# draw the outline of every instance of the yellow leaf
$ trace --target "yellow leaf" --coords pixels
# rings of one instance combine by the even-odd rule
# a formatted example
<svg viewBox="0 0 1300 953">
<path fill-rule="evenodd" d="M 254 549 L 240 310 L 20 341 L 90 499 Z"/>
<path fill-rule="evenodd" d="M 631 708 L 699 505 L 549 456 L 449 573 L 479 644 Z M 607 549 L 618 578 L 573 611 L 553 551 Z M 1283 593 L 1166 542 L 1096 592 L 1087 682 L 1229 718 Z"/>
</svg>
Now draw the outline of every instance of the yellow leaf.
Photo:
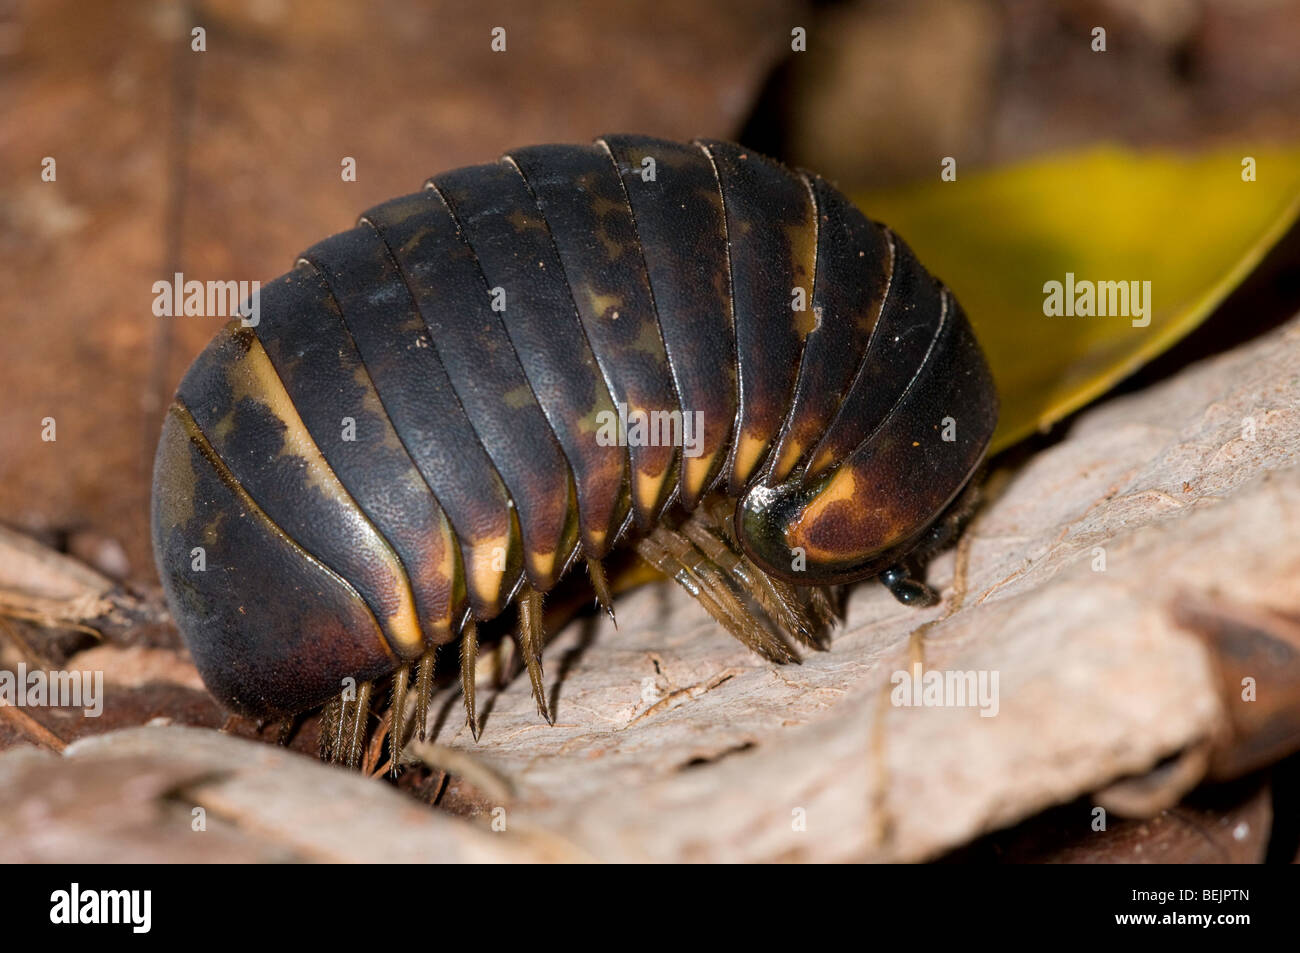
<svg viewBox="0 0 1300 953">
<path fill-rule="evenodd" d="M 1106 147 L 898 189 L 856 194 L 857 204 L 872 218 L 886 223 L 908 242 L 924 265 L 951 288 L 969 316 L 989 358 L 1002 400 L 1002 413 L 992 450 L 999 450 L 1052 423 L 1101 394 L 1191 331 L 1245 278 L 1300 214 L 1300 149 L 1233 149 L 1192 157 L 1167 153 L 1142 153 Z M 1134 316 L 1047 316 L 1045 283 L 1067 281 L 1067 272 L 1080 282 L 1150 282 L 1149 324 Z M 1254 157 L 1256 181 L 1243 181 L 1243 158 Z"/>
</svg>

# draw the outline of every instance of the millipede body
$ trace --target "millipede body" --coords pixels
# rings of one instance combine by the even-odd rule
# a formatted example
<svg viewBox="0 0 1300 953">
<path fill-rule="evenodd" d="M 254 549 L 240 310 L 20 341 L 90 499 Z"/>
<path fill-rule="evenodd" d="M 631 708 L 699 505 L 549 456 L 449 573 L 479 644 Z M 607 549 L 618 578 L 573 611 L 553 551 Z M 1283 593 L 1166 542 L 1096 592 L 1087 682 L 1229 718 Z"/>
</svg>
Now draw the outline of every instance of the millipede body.
<svg viewBox="0 0 1300 953">
<path fill-rule="evenodd" d="M 259 322 L 231 321 L 190 367 L 165 418 L 155 466 L 152 519 L 155 554 L 171 608 L 207 686 L 231 710 L 265 719 L 326 704 L 330 757 L 355 761 L 358 700 L 339 701 L 342 686 L 392 676 L 395 745 L 412 675 L 421 732 L 436 647 L 458 642 L 471 726 L 477 624 L 516 607 L 520 648 L 543 715 L 541 599 L 576 562 L 585 565 L 601 603 L 611 602 L 601 560 L 625 546 L 688 589 L 732 633 L 775 662 L 794 659 L 787 638 L 816 646 L 833 610 L 833 587 L 877 574 L 903 602 L 929 602 L 934 595 L 910 573 L 949 533 L 996 424 L 997 398 L 984 357 L 958 304 L 890 230 L 867 219 L 830 184 L 723 141 L 673 142 L 621 134 L 584 146 L 542 145 L 431 178 L 422 190 L 369 209 L 355 227 L 307 249 L 291 271 L 260 289 Z"/>
</svg>

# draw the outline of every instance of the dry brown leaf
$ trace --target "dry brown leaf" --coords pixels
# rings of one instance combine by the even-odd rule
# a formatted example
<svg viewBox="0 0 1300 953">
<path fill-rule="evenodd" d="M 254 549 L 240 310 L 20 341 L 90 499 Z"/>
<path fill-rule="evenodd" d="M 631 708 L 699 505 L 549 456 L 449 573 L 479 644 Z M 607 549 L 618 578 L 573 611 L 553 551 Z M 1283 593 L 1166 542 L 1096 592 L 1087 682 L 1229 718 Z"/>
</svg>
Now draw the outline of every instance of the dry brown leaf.
<svg viewBox="0 0 1300 953">
<path fill-rule="evenodd" d="M 7 806 L 0 818 L 0 862 L 240 862 L 307 861 L 390 863 L 417 862 L 469 862 L 577 859 L 542 833 L 530 835 L 505 814 L 505 830 L 500 832 L 431 810 L 395 790 L 357 774 L 328 767 L 306 756 L 269 745 L 202 729 L 157 726 L 107 733 L 70 745 L 62 758 L 22 747 L 0 754 L 0 802 Z M 196 830 L 196 808 L 201 808 L 204 829 Z"/>
</svg>

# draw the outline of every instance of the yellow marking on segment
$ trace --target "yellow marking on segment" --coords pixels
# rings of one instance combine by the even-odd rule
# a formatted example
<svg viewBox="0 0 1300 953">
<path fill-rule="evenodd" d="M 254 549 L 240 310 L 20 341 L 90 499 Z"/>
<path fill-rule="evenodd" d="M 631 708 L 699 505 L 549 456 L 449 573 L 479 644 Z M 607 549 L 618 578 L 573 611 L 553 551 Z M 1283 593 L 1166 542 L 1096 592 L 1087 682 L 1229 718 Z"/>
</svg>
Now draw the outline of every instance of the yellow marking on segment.
<svg viewBox="0 0 1300 953">
<path fill-rule="evenodd" d="M 657 476 L 641 468 L 637 471 L 636 488 L 637 508 L 644 512 L 652 512 L 661 497 L 664 484 L 668 475 L 667 471 Z"/>
<path fill-rule="evenodd" d="M 350 506 L 351 501 L 324 459 L 301 419 L 261 343 L 251 332 L 240 329 L 233 333 L 247 344 L 247 349 L 228 365 L 226 377 L 231 389 L 231 408 L 247 398 L 266 407 L 284 426 L 279 457 L 295 457 L 303 461 L 304 477 L 308 485 Z M 224 419 L 217 429 L 220 434 L 228 433 L 228 422 Z"/>
<path fill-rule="evenodd" d="M 387 412 L 378 396 L 370 376 L 364 364 L 357 364 L 352 377 L 361 390 L 363 406 L 366 412 L 377 420 L 383 432 L 382 445 L 386 448 L 405 454 L 406 449 L 389 421 Z"/>
<path fill-rule="evenodd" d="M 598 397 L 599 405 L 593 408 L 586 414 L 579 419 L 577 429 L 579 434 L 584 437 L 599 433 L 603 429 L 603 425 L 598 418 L 605 413 L 614 414 L 613 406 Z"/>
<path fill-rule="evenodd" d="M 609 262 L 617 261 L 622 255 L 625 249 L 624 244 L 608 234 L 603 224 L 597 227 L 595 234 L 602 246 Z"/>
<path fill-rule="evenodd" d="M 228 439 L 234 427 L 234 410 L 232 405 L 231 410 L 225 414 L 222 418 L 217 421 L 213 429 L 213 439 L 216 444 L 224 444 Z"/>
<path fill-rule="evenodd" d="M 817 454 L 809 468 L 809 474 L 818 474 L 832 464 L 834 460 L 831 449 L 827 448 Z"/>
<path fill-rule="evenodd" d="M 798 177 L 804 188 L 806 216 L 803 225 L 791 226 L 788 235 L 792 252 L 792 264 L 796 273 L 804 277 L 799 286 L 804 288 L 807 297 L 805 310 L 793 312 L 794 327 L 802 345 L 806 348 L 806 339 L 821 323 L 816 302 L 817 254 L 819 235 L 818 209 L 814 189 L 807 175 L 800 173 Z M 792 402 L 782 429 L 788 432 L 783 439 L 779 457 L 773 468 L 773 479 L 779 482 L 785 478 L 807 449 L 807 443 L 790 431 L 798 401 Z M 804 364 L 806 352 L 800 355 L 796 383 L 796 396 L 806 371 Z"/>
<path fill-rule="evenodd" d="M 535 397 L 529 385 L 525 383 L 517 386 L 509 391 L 502 395 L 502 402 L 507 408 L 518 409 L 535 403 Z"/>
<path fill-rule="evenodd" d="M 810 557 L 825 557 L 833 560 L 844 557 L 843 553 L 832 552 L 819 547 L 810 546 L 804 532 L 805 524 L 815 524 L 824 517 L 831 506 L 840 502 L 852 502 L 857 492 L 857 482 L 852 468 L 844 467 L 835 474 L 819 494 L 813 497 L 795 519 L 786 527 L 785 534 L 787 543 L 790 547 L 799 546 L 804 548 Z"/>
<path fill-rule="evenodd" d="M 433 572 L 438 580 L 444 582 L 448 594 L 445 612 L 435 619 L 427 619 L 426 624 L 432 630 L 425 633 L 436 642 L 445 641 L 436 636 L 447 636 L 452 630 L 455 620 L 457 600 L 459 560 L 458 542 L 445 516 L 439 515 L 439 535 L 441 539 L 441 559 Z M 437 552 L 431 545 L 430 552 Z"/>
<path fill-rule="evenodd" d="M 612 212 L 619 212 L 623 211 L 625 207 L 622 200 L 613 200 L 594 193 L 590 193 L 591 207 L 594 214 L 597 218 L 602 218 L 606 215 Z"/>
<path fill-rule="evenodd" d="M 385 578 L 381 582 L 382 590 L 396 594 L 396 605 L 383 617 L 385 634 L 395 641 L 395 648 L 420 654 L 423 650 L 423 638 L 410 584 L 400 560 L 384 538 L 365 516 L 338 479 L 308 431 L 260 341 L 249 331 L 241 329 L 234 333 L 244 335 L 248 350 L 229 366 L 227 377 L 232 389 L 232 405 L 245 398 L 262 402 L 283 425 L 283 443 L 278 456 L 290 456 L 300 461 L 305 481 L 337 504 L 341 513 L 351 521 L 353 529 L 367 539 L 369 548 L 381 558 Z"/>
<path fill-rule="evenodd" d="M 482 602 L 493 605 L 497 604 L 501 598 L 505 574 L 508 567 L 512 541 L 508 534 L 470 543 L 469 547 L 470 559 L 469 574 L 473 582 L 473 590 Z M 499 564 L 502 568 L 498 569 L 494 568 L 494 564 Z"/>
<path fill-rule="evenodd" d="M 816 255 L 816 231 L 810 221 L 784 227 L 791 254 L 793 273 L 797 278 L 807 279 L 810 283 L 814 275 Z M 812 288 L 805 286 L 810 295 Z"/>
<path fill-rule="evenodd" d="M 716 186 L 698 189 L 698 195 L 710 206 L 716 210 L 720 216 L 723 212 L 723 199 L 720 191 Z"/>
<path fill-rule="evenodd" d="M 683 484 L 686 491 L 685 495 L 691 499 L 698 499 L 707 484 L 712 466 L 717 458 L 716 450 L 715 453 L 696 457 L 684 457 L 683 476 Z"/>
<path fill-rule="evenodd" d="M 814 305 L 810 302 L 806 310 L 793 312 L 795 329 L 800 339 L 804 340 L 815 330 L 820 323 Z"/>
<path fill-rule="evenodd" d="M 629 348 L 657 357 L 666 354 L 658 323 L 654 320 L 649 320 L 644 323 L 638 334 L 636 341 Z"/>
<path fill-rule="evenodd" d="M 533 550 L 530 557 L 530 561 L 536 575 L 542 579 L 552 579 L 556 563 L 557 551 L 553 549 L 548 551 Z"/>
<path fill-rule="evenodd" d="M 598 317 L 616 316 L 623 305 L 621 296 L 615 293 L 601 294 L 592 286 L 584 284 L 582 290 L 590 313 Z"/>
<path fill-rule="evenodd" d="M 529 214 L 522 209 L 516 209 L 506 218 L 508 222 L 516 232 L 522 233 L 532 230 L 546 231 L 545 224 L 539 217 Z"/>
<path fill-rule="evenodd" d="M 188 526 L 195 516 L 195 497 L 197 490 L 197 475 L 194 470 L 190 454 L 184 441 L 172 438 L 170 433 L 164 430 L 164 437 L 160 445 L 157 466 L 159 492 L 156 497 L 163 527 L 167 529 Z M 174 403 L 170 411 L 173 416 L 178 414 Z"/>
<path fill-rule="evenodd" d="M 758 462 L 767 444 L 764 438 L 748 434 L 743 434 L 739 441 L 733 463 L 733 472 L 735 480 L 740 483 L 746 482 Z"/>
<path fill-rule="evenodd" d="M 433 230 L 428 226 L 422 225 L 417 228 L 406 241 L 402 244 L 398 250 L 399 254 L 404 257 L 415 251 L 429 236 Z"/>
<path fill-rule="evenodd" d="M 806 448 L 803 442 L 792 436 L 783 450 L 773 475 L 777 482 L 783 480 L 798 461 Z"/>
</svg>

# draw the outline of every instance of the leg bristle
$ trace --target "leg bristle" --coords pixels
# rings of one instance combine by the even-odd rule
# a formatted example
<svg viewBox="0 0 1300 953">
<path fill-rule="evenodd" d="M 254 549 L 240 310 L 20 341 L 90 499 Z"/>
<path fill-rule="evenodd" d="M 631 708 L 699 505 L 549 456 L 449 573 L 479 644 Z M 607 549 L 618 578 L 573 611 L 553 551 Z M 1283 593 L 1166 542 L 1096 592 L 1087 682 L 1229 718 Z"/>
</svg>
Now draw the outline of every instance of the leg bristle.
<svg viewBox="0 0 1300 953">
<path fill-rule="evenodd" d="M 476 712 L 476 666 L 478 645 L 476 625 L 474 619 L 468 619 L 462 630 L 460 660 L 463 699 L 466 713 L 466 722 L 476 742 L 480 734 Z"/>
<path fill-rule="evenodd" d="M 541 658 L 543 636 L 542 595 L 526 584 L 519 596 L 519 642 L 522 655 L 527 668 L 533 694 L 540 714 L 548 723 L 552 723 L 545 694 Z"/>
<path fill-rule="evenodd" d="M 279 722 L 277 733 L 277 745 L 283 747 L 287 746 L 293 734 L 293 731 L 297 721 L 296 716 L 291 716 Z"/>
<path fill-rule="evenodd" d="M 321 715 L 318 744 L 319 756 L 321 760 L 331 763 L 335 762 L 338 750 L 336 736 L 342 713 L 343 702 L 340 696 L 335 696 L 324 705 Z"/>
<path fill-rule="evenodd" d="M 415 689 L 416 693 L 416 701 L 415 718 L 417 734 L 420 741 L 424 741 L 426 737 L 428 713 L 432 691 L 434 671 L 437 651 L 436 647 L 430 647 L 421 657 L 418 664 Z"/>
<path fill-rule="evenodd" d="M 808 593 L 809 605 L 815 620 L 819 628 L 828 628 L 836 623 L 837 616 L 834 592 L 829 586 L 809 587 Z"/>
<path fill-rule="evenodd" d="M 405 731 L 404 716 L 410 673 L 409 665 L 402 665 L 395 674 L 392 687 L 391 713 L 389 739 L 389 754 L 393 773 L 396 773 L 405 740 Z"/>
<path fill-rule="evenodd" d="M 334 732 L 332 761 L 337 764 L 345 764 L 349 753 L 350 737 L 350 732 L 356 705 L 356 698 L 348 698 L 346 694 L 341 694 L 338 720 Z"/>
<path fill-rule="evenodd" d="M 372 682 L 363 682 L 357 688 L 357 696 L 351 714 L 351 722 L 348 727 L 347 752 L 346 765 L 354 769 L 359 765 L 363 749 L 368 719 L 372 689 Z"/>
<path fill-rule="evenodd" d="M 613 601 L 604 569 L 600 561 L 587 557 L 586 563 L 590 580 L 599 604 L 609 616 L 617 629 L 617 622 L 613 605 Z"/>
</svg>

